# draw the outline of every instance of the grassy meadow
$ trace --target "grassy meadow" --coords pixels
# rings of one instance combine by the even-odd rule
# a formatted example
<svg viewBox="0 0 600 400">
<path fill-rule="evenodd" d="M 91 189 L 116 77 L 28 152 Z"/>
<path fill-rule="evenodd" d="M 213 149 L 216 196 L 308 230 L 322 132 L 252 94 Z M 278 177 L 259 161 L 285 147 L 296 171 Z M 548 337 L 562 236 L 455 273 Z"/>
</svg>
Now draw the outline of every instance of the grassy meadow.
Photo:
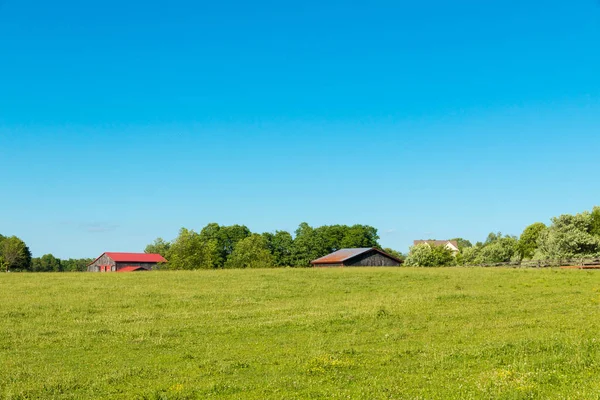
<svg viewBox="0 0 600 400">
<path fill-rule="evenodd" d="M 250 270 L 186 271 L 116 274 L 106 273 L 0 274 L 0 398 L 7 399 L 206 399 L 313 399 L 600 399 L 600 271 L 461 268 L 338 268 Z"/>
</svg>

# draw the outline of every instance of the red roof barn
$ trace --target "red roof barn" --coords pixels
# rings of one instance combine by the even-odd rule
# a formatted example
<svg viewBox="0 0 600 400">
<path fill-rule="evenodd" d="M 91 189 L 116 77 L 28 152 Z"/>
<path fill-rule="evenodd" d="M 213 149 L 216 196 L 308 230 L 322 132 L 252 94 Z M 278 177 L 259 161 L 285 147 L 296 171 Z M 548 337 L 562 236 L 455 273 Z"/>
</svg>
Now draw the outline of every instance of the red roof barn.
<svg viewBox="0 0 600 400">
<path fill-rule="evenodd" d="M 87 271 L 92 272 L 118 272 L 141 271 L 145 271 L 159 269 L 161 264 L 165 263 L 168 261 L 159 254 L 137 253 L 128 253 L 106 252 L 88 265 Z"/>
</svg>

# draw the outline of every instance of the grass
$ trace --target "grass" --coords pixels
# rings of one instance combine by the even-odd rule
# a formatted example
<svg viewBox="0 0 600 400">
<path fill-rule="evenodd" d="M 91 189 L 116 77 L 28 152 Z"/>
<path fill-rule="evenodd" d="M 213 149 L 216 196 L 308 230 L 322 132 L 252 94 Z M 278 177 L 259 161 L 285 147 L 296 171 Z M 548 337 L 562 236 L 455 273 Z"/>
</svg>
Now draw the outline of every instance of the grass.
<svg viewBox="0 0 600 400">
<path fill-rule="evenodd" d="M 96 398 L 127 399 L 264 399 L 324 398 L 330 399 L 600 399 L 600 271 L 461 268 L 425 269 L 397 268 L 347 269 L 318 269 L 240 270 L 112 274 L 108 273 L 0 274 L 0 399 L 73 399 Z"/>
</svg>

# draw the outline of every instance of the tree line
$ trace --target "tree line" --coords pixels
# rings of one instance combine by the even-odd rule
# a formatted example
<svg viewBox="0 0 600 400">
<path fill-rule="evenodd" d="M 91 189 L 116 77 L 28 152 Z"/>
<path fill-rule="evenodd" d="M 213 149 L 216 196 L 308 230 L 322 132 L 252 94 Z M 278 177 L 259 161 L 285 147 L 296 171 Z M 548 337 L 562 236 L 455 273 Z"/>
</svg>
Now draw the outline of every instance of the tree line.
<svg viewBox="0 0 600 400">
<path fill-rule="evenodd" d="M 245 225 L 222 226 L 216 223 L 210 223 L 198 232 L 184 228 L 180 230 L 178 236 L 173 240 L 168 242 L 160 237 L 146 247 L 145 252 L 162 254 L 169 262 L 165 268 L 172 269 L 266 268 L 271 267 L 308 267 L 313 260 L 343 248 L 361 248 L 372 247 L 381 248 L 377 229 L 368 225 L 327 225 L 314 228 L 303 221 L 293 234 L 286 231 L 277 231 L 273 233 L 252 233 Z M 381 249 L 401 258 L 401 253 L 392 249 Z"/>
<path fill-rule="evenodd" d="M 88 265 L 94 259 L 70 259 L 62 260 L 50 254 L 46 254 L 41 257 L 32 258 L 30 250 L 23 240 L 15 236 L 6 237 L 0 234 L 0 270 L 20 272 L 66 272 L 85 271 Z"/>
<path fill-rule="evenodd" d="M 467 240 L 458 238 L 459 251 L 456 255 L 444 246 L 433 246 L 426 244 L 412 246 L 406 259 L 406 266 L 444 266 L 467 265 L 471 266 L 496 264 L 509 262 L 520 263 L 524 261 L 553 261 L 600 257 L 600 207 L 595 206 L 591 211 L 586 211 L 574 215 L 566 214 L 552 218 L 549 226 L 538 221 L 526 227 L 519 237 L 497 233 L 490 233 L 484 242 L 477 242 L 474 246 Z"/>
<path fill-rule="evenodd" d="M 223 226 L 211 222 L 198 232 L 183 227 L 176 238 L 170 241 L 158 238 L 146 247 L 145 252 L 162 254 L 169 262 L 165 268 L 174 269 L 265 268 L 270 267 L 309 267 L 311 261 L 342 248 L 375 247 L 405 261 L 406 266 L 470 266 L 496 264 L 510 262 L 518 263 L 529 260 L 562 260 L 600 257 L 600 207 L 595 207 L 591 210 L 573 215 L 567 214 L 552 218 L 550 226 L 538 221 L 526 227 L 519 237 L 492 231 L 484 241 L 473 245 L 468 239 L 456 238 L 460 250 L 456 254 L 445 247 L 422 244 L 411 247 L 406 256 L 397 250 L 380 247 L 377 229 L 368 225 L 328 225 L 313 227 L 303 221 L 293 234 L 286 231 L 254 233 L 244 225 Z M 75 259 L 61 260 L 50 253 L 34 259 L 24 241 L 17 237 L 0 235 L 0 270 L 40 272 L 85 271 L 92 259 Z"/>
</svg>

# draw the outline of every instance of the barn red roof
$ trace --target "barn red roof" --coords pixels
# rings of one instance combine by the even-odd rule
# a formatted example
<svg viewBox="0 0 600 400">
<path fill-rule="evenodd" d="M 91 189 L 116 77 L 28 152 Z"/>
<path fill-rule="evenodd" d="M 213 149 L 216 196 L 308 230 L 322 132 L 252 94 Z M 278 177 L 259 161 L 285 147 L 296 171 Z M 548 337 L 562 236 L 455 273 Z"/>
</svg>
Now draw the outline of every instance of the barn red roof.
<svg viewBox="0 0 600 400">
<path fill-rule="evenodd" d="M 167 262 L 167 260 L 159 254 L 137 253 L 131 253 L 109 252 L 105 252 L 99 257 L 90 264 L 90 265 L 97 261 L 102 255 L 106 255 L 114 261 L 117 262 L 146 263 L 156 263 Z"/>
<path fill-rule="evenodd" d="M 376 248 L 351 248 L 347 249 L 341 249 L 330 254 L 310 262 L 313 264 L 339 264 L 344 262 L 350 259 L 362 254 L 373 250 L 390 258 L 402 263 L 402 261 Z"/>
<path fill-rule="evenodd" d="M 116 262 L 146 262 L 150 263 L 157 262 L 155 263 L 168 261 L 159 254 L 137 253 L 125 253 L 107 252 L 103 254 L 105 254 Z"/>
</svg>

